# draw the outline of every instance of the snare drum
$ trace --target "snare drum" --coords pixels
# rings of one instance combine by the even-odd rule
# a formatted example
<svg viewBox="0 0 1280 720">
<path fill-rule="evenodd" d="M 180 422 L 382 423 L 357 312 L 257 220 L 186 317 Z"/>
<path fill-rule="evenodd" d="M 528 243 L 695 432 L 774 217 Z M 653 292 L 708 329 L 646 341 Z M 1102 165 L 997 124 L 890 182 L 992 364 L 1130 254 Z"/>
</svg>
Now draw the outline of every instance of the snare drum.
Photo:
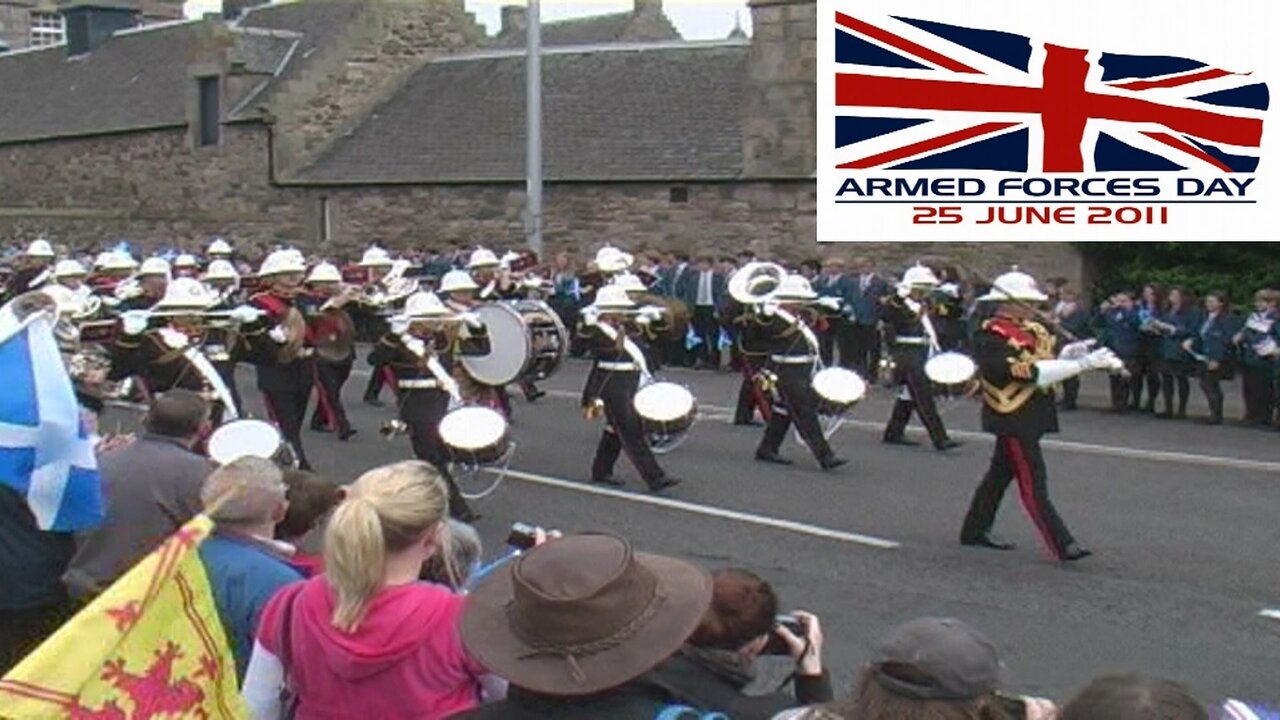
<svg viewBox="0 0 1280 720">
<path fill-rule="evenodd" d="M 818 414 L 823 415 L 841 415 L 853 408 L 866 395 L 867 387 L 865 381 L 855 372 L 844 368 L 832 367 L 817 372 L 812 379 L 812 387 L 818 398 Z"/>
<path fill-rule="evenodd" d="M 924 368 L 925 375 L 933 382 L 943 385 L 960 385 L 966 383 L 974 377 L 977 372 L 976 363 L 967 355 L 956 352 L 944 352 L 934 356 L 927 361 Z"/>
<path fill-rule="evenodd" d="M 555 373 L 563 363 L 568 347 L 568 334 L 558 315 L 544 301 L 522 300 L 481 305 L 473 310 L 485 324 L 491 345 L 489 354 L 482 356 L 461 356 L 461 363 L 472 377 L 481 384 L 498 387 L 519 381 L 532 381 L 545 379 Z"/>
<path fill-rule="evenodd" d="M 291 446 L 284 440 L 276 427 L 262 420 L 250 419 L 242 419 L 226 423 L 218 427 L 209 437 L 207 444 L 209 459 L 220 465 L 225 465 L 244 457 L 256 457 L 270 460 L 283 468 L 293 468 L 297 466 L 296 456 Z"/>
<path fill-rule="evenodd" d="M 506 419 L 498 412 L 488 407 L 476 406 L 463 406 L 450 411 L 440 421 L 438 431 L 454 462 L 471 466 L 491 465 L 500 462 L 508 453 L 511 446 Z"/>
<path fill-rule="evenodd" d="M 640 417 L 645 434 L 655 443 L 678 436 L 688 431 L 693 424 L 697 414 L 697 401 L 687 388 L 671 382 L 654 382 L 638 390 L 633 399 L 633 406 Z"/>
</svg>

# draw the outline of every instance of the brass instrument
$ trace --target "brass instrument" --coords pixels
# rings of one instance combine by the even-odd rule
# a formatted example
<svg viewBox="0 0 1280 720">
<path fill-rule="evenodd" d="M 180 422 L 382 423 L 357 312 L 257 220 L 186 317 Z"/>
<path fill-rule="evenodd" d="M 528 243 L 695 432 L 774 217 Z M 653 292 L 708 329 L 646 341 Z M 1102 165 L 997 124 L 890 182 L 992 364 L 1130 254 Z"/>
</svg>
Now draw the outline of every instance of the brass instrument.
<svg viewBox="0 0 1280 720">
<path fill-rule="evenodd" d="M 770 300 L 788 274 L 784 267 L 776 263 L 757 261 L 752 261 L 740 268 L 729 278 L 727 291 L 736 302 L 748 307 L 758 305 Z"/>
</svg>

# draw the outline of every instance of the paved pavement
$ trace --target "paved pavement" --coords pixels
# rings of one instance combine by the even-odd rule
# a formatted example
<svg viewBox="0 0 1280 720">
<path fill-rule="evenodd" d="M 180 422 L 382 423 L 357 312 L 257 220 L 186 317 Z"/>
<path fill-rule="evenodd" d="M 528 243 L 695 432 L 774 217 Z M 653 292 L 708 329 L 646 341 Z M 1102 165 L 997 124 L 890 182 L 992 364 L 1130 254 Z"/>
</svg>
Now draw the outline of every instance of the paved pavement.
<svg viewBox="0 0 1280 720">
<path fill-rule="evenodd" d="M 705 412 L 685 444 L 661 462 L 685 483 L 661 499 L 645 494 L 625 460 L 618 467 L 630 486 L 620 492 L 584 483 L 600 425 L 582 419 L 577 401 L 586 366 L 574 361 L 544 385 L 551 393 L 532 407 L 517 399 L 513 432 L 519 443 L 511 473 L 491 496 L 475 504 L 485 517 L 477 524 L 490 549 L 496 551 L 513 520 L 573 531 L 607 529 L 629 537 L 642 549 L 682 556 L 711 566 L 744 565 L 773 581 L 786 607 L 812 610 L 822 618 L 828 640 L 827 657 L 839 689 L 845 690 L 876 639 L 894 623 L 927 614 L 963 617 L 991 635 L 1005 656 L 1011 689 L 1064 699 L 1096 674 L 1135 670 L 1186 681 L 1208 701 L 1226 696 L 1280 700 L 1280 621 L 1265 615 L 1280 615 L 1280 434 L 1104 413 L 1105 378 L 1088 380 L 1079 412 L 1063 415 L 1063 432 L 1045 444 L 1052 496 L 1072 530 L 1097 555 L 1067 568 L 1046 560 L 1013 492 L 1003 506 L 996 531 L 1020 543 L 1017 552 L 1003 553 L 962 548 L 955 541 L 968 498 L 987 465 L 992 441 L 978 431 L 978 407 L 970 400 L 945 401 L 944 418 L 964 447 L 942 455 L 926 448 L 885 447 L 878 440 L 893 394 L 877 388 L 833 440 L 838 452 L 853 462 L 835 473 L 821 473 L 802 447 L 789 440 L 784 452 L 798 462 L 788 469 L 762 465 L 751 459 L 761 428 L 734 427 L 728 422 L 736 375 L 675 370 L 666 375 L 693 388 Z M 345 445 L 325 435 L 307 434 L 307 452 L 319 470 L 346 482 L 371 466 L 411 456 L 407 440 L 383 441 L 376 430 L 393 409 L 367 407 L 358 400 L 368 372 L 358 369 L 344 394 L 359 435 Z M 252 370 L 241 376 L 241 390 L 251 397 Z M 466 484 L 476 491 L 491 481 L 479 476 Z M 1204 409 L 1197 391 L 1192 414 Z"/>
</svg>

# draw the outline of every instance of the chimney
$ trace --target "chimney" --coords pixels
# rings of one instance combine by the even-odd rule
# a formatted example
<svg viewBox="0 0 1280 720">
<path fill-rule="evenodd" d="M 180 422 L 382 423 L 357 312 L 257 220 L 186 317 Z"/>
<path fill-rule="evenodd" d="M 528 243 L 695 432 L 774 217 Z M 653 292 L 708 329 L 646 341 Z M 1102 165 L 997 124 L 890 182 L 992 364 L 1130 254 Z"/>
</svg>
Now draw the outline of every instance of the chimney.
<svg viewBox="0 0 1280 720">
<path fill-rule="evenodd" d="M 236 20 L 243 16 L 248 10 L 255 7 L 269 4 L 271 0 L 222 0 L 222 18 L 228 22 Z"/>
<path fill-rule="evenodd" d="M 526 14 L 526 7 L 517 5 L 501 6 L 501 34 L 516 33 L 523 32 L 527 29 Z"/>
<path fill-rule="evenodd" d="M 662 0 L 633 0 L 634 4 L 634 14 L 641 14 L 645 13 L 656 14 L 662 14 L 663 10 Z"/>
<path fill-rule="evenodd" d="M 139 16 L 136 7 L 131 3 L 114 0 L 74 0 L 59 7 L 65 21 L 67 50 L 69 56 L 77 56 L 92 52 L 103 44 L 117 31 L 135 27 L 138 23 Z"/>
</svg>

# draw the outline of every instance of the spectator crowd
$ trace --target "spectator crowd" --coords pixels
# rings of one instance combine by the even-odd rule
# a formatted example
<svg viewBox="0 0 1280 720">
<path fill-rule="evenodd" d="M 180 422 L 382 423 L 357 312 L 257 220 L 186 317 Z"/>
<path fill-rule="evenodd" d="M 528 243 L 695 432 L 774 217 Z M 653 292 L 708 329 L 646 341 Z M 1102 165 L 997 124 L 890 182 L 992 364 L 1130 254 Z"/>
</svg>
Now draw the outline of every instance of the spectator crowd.
<svg viewBox="0 0 1280 720">
<path fill-rule="evenodd" d="M 199 550 L 252 718 L 496 718 L 566 720 L 750 719 L 811 720 L 932 720 L 939 719 L 1182 720 L 1275 718 L 1240 701 L 1208 706 L 1176 682 L 1136 675 L 1096 677 L 1063 703 L 1008 694 L 1002 683 L 1004 665 L 992 640 L 960 619 L 925 617 L 886 630 L 850 689 L 834 688 L 823 654 L 827 639 L 819 617 L 787 606 L 767 580 L 742 567 L 706 569 L 685 560 L 644 552 L 612 533 L 536 534 L 531 548 L 481 564 L 482 550 L 474 530 L 447 517 L 447 486 L 432 465 L 412 460 L 374 468 L 344 487 L 307 472 L 284 471 L 265 459 L 246 457 L 216 468 L 192 449 L 210 410 L 201 396 L 177 389 L 154 399 L 141 436 L 104 450 L 101 463 L 109 517 L 101 527 L 79 537 L 39 531 L 20 497 L 0 486 L 0 559 L 0 673 L 8 669 L 58 626 L 199 511 L 215 520 L 216 532 Z M 792 670 L 780 686 L 760 687 L 759 660 L 766 656 L 788 659 Z"/>
</svg>

